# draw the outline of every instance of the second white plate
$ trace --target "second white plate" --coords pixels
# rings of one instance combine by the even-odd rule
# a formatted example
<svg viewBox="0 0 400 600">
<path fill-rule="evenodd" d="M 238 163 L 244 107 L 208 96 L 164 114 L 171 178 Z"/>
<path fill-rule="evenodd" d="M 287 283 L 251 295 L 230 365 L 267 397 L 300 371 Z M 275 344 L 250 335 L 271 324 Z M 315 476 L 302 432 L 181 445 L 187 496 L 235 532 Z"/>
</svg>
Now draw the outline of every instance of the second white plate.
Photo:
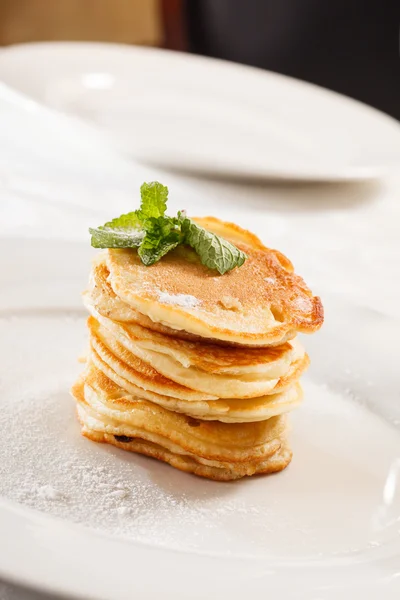
<svg viewBox="0 0 400 600">
<path fill-rule="evenodd" d="M 400 163 L 400 127 L 397 121 L 367 106 L 319 87 L 273 73 L 222 61 L 154 49 L 118 45 L 85 43 L 47 43 L 16 46 L 0 50 L 0 80 L 53 107 L 95 122 L 106 131 L 118 146 L 136 158 L 151 164 L 175 169 L 240 177 L 322 180 L 349 180 L 378 177 L 389 167 Z"/>
</svg>

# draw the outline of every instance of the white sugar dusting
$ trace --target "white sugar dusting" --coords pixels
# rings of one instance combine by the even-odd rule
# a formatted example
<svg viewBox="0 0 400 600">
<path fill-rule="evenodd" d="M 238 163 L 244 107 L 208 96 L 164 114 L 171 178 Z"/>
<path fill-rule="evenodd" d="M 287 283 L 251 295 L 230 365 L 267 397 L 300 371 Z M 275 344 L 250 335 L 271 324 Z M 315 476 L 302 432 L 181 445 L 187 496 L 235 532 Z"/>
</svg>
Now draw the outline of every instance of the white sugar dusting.
<svg viewBox="0 0 400 600">
<path fill-rule="evenodd" d="M 37 493 L 38 497 L 46 500 L 53 501 L 59 500 L 62 498 L 62 494 L 56 489 L 53 486 L 49 485 L 44 485 L 36 488 L 36 490 L 32 489 Z"/>
<path fill-rule="evenodd" d="M 166 292 L 159 292 L 159 298 L 160 302 L 164 304 L 174 305 L 189 308 L 193 308 L 199 305 L 200 301 L 192 295 L 182 294 L 170 294 Z"/>
<path fill-rule="evenodd" d="M 302 296 L 298 296 L 293 300 L 293 304 L 296 309 L 305 312 L 310 311 L 312 307 L 312 303 L 310 299 L 307 298 Z"/>
</svg>

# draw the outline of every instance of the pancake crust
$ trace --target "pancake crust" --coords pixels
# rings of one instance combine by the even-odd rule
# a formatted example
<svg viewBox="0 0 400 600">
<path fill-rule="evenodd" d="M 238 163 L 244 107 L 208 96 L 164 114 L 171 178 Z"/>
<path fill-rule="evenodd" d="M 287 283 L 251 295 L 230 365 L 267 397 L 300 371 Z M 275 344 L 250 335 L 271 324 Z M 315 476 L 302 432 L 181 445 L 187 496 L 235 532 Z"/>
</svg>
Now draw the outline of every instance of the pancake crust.
<svg viewBox="0 0 400 600">
<path fill-rule="evenodd" d="M 323 321 L 323 311 L 320 299 L 313 296 L 302 279 L 294 273 L 290 261 L 277 251 L 236 241 L 237 246 L 249 256 L 243 266 L 220 276 L 201 264 L 197 255 L 189 248 L 180 246 L 150 267 L 143 266 L 137 254 L 131 250 L 109 249 L 106 255 L 107 266 L 110 272 L 110 284 L 115 294 L 124 302 L 152 320 L 175 330 L 178 337 L 181 330 L 207 338 L 217 339 L 240 344 L 261 346 L 280 343 L 297 332 L 311 333 L 320 327 Z M 213 219 L 213 224 L 224 231 L 224 237 L 230 240 L 237 239 L 241 230 L 243 240 L 248 239 L 244 230 Z M 199 224 L 210 226 L 210 219 L 198 219 Z"/>
</svg>

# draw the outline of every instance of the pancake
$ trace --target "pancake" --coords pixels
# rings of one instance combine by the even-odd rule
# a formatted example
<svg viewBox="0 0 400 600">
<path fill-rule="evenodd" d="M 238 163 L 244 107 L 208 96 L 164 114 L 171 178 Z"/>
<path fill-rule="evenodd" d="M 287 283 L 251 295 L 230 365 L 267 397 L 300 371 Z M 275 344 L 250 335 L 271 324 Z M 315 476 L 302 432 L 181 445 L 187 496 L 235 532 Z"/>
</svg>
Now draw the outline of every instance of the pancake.
<svg viewBox="0 0 400 600">
<path fill-rule="evenodd" d="M 252 398 L 280 391 L 289 386 L 298 378 L 308 365 L 309 360 L 300 344 L 294 346 L 293 362 L 289 364 L 283 376 L 279 378 L 269 379 L 258 374 L 240 375 L 231 375 L 208 373 L 194 367 L 186 368 L 169 356 L 161 353 L 143 349 L 137 344 L 122 336 L 120 343 L 109 329 L 91 317 L 88 321 L 90 336 L 91 346 L 102 359 L 106 363 L 116 372 L 135 384 L 150 390 L 170 396 L 187 399 L 191 398 L 190 390 L 196 390 L 198 394 L 203 393 L 203 399 L 232 398 Z M 138 377 L 137 368 L 142 371 L 140 378 Z M 179 395 L 175 392 L 178 386 Z M 159 374 L 165 375 L 163 379 Z"/>
<path fill-rule="evenodd" d="M 93 266 L 92 280 L 99 282 L 94 287 L 96 291 L 88 291 L 84 296 L 84 302 L 90 313 L 103 325 L 111 330 L 120 343 L 129 342 L 128 348 L 133 352 L 136 346 L 167 355 L 179 362 L 184 367 L 194 366 L 209 373 L 228 374 L 259 374 L 270 378 L 279 377 L 286 372 L 294 355 L 297 342 L 288 342 L 279 346 L 270 346 L 262 348 L 246 348 L 238 346 L 227 347 L 204 341 L 200 342 L 178 339 L 152 330 L 142 326 L 136 322 L 128 322 L 112 316 L 116 298 L 107 282 L 108 272 L 104 264 Z M 121 318 L 122 308 L 116 316 Z"/>
<path fill-rule="evenodd" d="M 192 457 L 180 454 L 176 454 L 156 444 L 138 438 L 121 442 L 114 435 L 106 433 L 102 430 L 102 424 L 98 421 L 95 429 L 91 429 L 85 422 L 85 413 L 78 406 L 78 417 L 82 427 L 82 435 L 94 442 L 106 443 L 119 448 L 161 460 L 181 471 L 216 481 L 232 481 L 253 475 L 265 475 L 281 471 L 288 466 L 292 458 L 292 452 L 287 444 L 282 444 L 279 450 L 268 458 L 253 465 L 242 463 L 239 467 L 221 468 L 200 464 Z"/>
<path fill-rule="evenodd" d="M 123 249 L 109 249 L 106 253 L 106 263 L 110 273 L 109 282 L 116 296 L 135 310 L 145 315 L 155 322 L 174 330 L 177 337 L 184 331 L 203 337 L 246 345 L 262 346 L 282 343 L 299 332 L 310 333 L 321 327 L 323 319 L 323 308 L 319 298 L 313 296 L 302 279 L 294 273 L 290 261 L 279 252 L 256 243 L 252 235 L 236 226 L 213 219 L 197 219 L 198 224 L 223 233 L 223 237 L 233 242 L 249 256 L 242 267 L 236 268 L 222 276 L 202 265 L 196 253 L 188 247 L 179 246 L 152 266 L 145 267 L 135 251 Z"/>
<path fill-rule="evenodd" d="M 86 370 L 85 379 L 96 392 L 104 403 L 108 403 L 108 396 L 125 398 L 126 402 L 134 402 L 139 399 L 144 399 L 159 405 L 168 410 L 203 420 L 216 420 L 226 423 L 241 423 L 262 421 L 289 412 L 298 406 L 302 400 L 302 390 L 300 384 L 296 383 L 282 392 L 248 400 L 232 399 L 208 401 L 187 401 L 156 394 L 148 391 L 141 390 L 116 373 L 93 351 Z"/>
<path fill-rule="evenodd" d="M 157 332 L 176 340 L 178 343 L 182 340 L 188 340 L 194 342 L 205 342 L 211 343 L 215 346 L 239 347 L 242 345 L 231 341 L 227 341 L 220 339 L 212 339 L 201 336 L 182 330 L 178 331 L 173 329 L 162 323 L 155 322 L 147 316 L 139 312 L 121 300 L 115 293 L 110 284 L 109 280 L 110 274 L 106 262 L 107 252 L 105 251 L 98 254 L 94 259 L 87 290 L 83 293 L 84 305 L 93 313 L 94 309 L 97 315 L 101 315 L 119 323 L 136 324 L 141 326 L 147 330 Z M 285 339 L 281 341 L 281 344 L 295 336 L 295 332 L 286 335 Z M 256 349 L 258 345 L 254 345 Z M 246 346 L 246 350 L 250 347 Z"/>
<path fill-rule="evenodd" d="M 236 465 L 229 468 L 221 468 L 214 466 L 208 466 L 197 462 L 193 456 L 175 454 L 156 444 L 140 439 L 133 439 L 127 442 L 120 442 L 114 435 L 105 433 L 102 429 L 102 424 L 98 421 L 96 429 L 91 429 L 84 422 L 84 417 L 80 414 L 78 408 L 78 417 L 82 425 L 82 435 L 93 441 L 110 444 L 124 450 L 141 454 L 167 463 L 179 470 L 201 477 L 222 482 L 238 480 L 246 476 L 270 474 L 283 470 L 290 464 L 292 457 L 292 452 L 287 444 L 283 443 L 278 451 L 266 459 L 255 464 L 243 463 L 238 467 Z"/>
<path fill-rule="evenodd" d="M 196 456 L 199 461 L 209 465 L 211 461 L 231 463 L 262 460 L 275 452 L 280 446 L 279 437 L 285 434 L 287 423 L 285 416 L 278 416 L 258 423 L 228 424 L 215 421 L 206 422 L 175 413 L 144 400 L 126 401 L 124 396 L 120 397 L 113 393 L 101 396 L 86 380 L 85 376 L 73 387 L 72 392 L 78 403 L 83 404 L 88 415 L 100 420 L 105 424 L 107 432 L 117 435 L 136 437 L 157 443 L 176 453 L 184 453 Z"/>
<path fill-rule="evenodd" d="M 78 418 L 82 426 L 82 435 L 96 442 L 105 442 L 128 451 L 146 455 L 168 463 L 174 467 L 183 471 L 218 481 L 229 481 L 256 474 L 264 474 L 276 472 L 285 468 L 290 462 L 292 454 L 284 435 L 264 445 L 264 455 L 257 455 L 254 459 L 240 460 L 219 460 L 211 453 L 212 459 L 196 455 L 160 435 L 152 435 L 142 430 L 122 424 L 115 420 L 103 416 L 95 412 L 85 399 L 83 391 L 83 382 L 74 386 L 73 390 L 77 400 L 77 406 Z M 197 426 L 191 428 L 197 431 Z"/>
</svg>

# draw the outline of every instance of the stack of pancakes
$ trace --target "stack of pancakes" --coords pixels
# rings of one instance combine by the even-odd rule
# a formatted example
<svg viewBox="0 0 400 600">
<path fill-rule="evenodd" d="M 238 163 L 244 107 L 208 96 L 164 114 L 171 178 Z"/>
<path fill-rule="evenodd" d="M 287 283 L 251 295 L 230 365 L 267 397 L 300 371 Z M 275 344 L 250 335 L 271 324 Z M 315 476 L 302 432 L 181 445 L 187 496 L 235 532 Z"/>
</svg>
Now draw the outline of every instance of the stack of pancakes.
<svg viewBox="0 0 400 600">
<path fill-rule="evenodd" d="M 287 439 L 287 414 L 301 402 L 302 394 L 299 378 L 309 364 L 308 357 L 296 336 L 297 332 L 311 332 L 319 328 L 324 320 L 320 298 L 314 297 L 301 278 L 294 274 L 290 261 L 277 251 L 266 248 L 258 238 L 234 225 L 212 218 L 195 219 L 200 225 L 232 242 L 249 256 L 243 266 L 222 275 L 203 266 L 191 248 L 180 246 L 150 267 L 143 266 L 135 250 L 109 249 L 99 254 L 93 264 L 88 290 L 84 294 L 84 301 L 91 315 L 88 320 L 90 344 L 85 371 L 73 388 L 83 435 L 93 440 L 110 443 L 121 448 L 160 459 L 182 470 L 217 480 L 231 480 L 258 473 L 269 473 L 281 470 L 289 464 L 292 455 Z"/>
</svg>

